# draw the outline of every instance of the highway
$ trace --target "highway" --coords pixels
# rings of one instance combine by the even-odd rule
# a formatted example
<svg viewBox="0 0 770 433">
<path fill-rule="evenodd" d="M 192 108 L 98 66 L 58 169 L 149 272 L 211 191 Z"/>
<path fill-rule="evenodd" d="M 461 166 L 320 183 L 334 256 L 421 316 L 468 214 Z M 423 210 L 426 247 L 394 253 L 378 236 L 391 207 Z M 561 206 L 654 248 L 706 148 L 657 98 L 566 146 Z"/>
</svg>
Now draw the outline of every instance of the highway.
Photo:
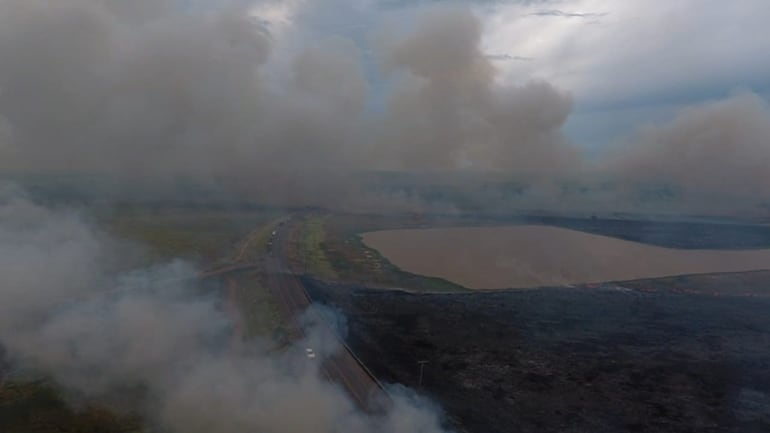
<svg viewBox="0 0 770 433">
<path fill-rule="evenodd" d="M 202 272 L 197 275 L 198 279 L 220 278 L 224 281 L 228 299 L 232 297 L 235 289 L 236 279 L 232 278 L 233 274 L 244 270 L 259 269 L 265 274 L 268 287 L 274 297 L 282 307 L 282 312 L 291 328 L 291 336 L 295 341 L 304 338 L 305 334 L 297 319 L 306 312 L 312 302 L 299 276 L 291 270 L 288 260 L 288 251 L 291 245 L 292 237 L 297 229 L 293 220 L 281 224 L 275 228 L 266 259 L 261 263 L 244 262 L 245 250 L 253 243 L 251 234 L 244 240 L 234 262 L 227 266 Z M 387 394 L 371 373 L 363 365 L 331 326 L 320 317 L 318 321 L 328 332 L 337 337 L 341 347 L 337 353 L 323 360 L 319 359 L 321 372 L 326 378 L 343 386 L 356 404 L 364 410 L 378 410 L 389 401 Z M 235 318 L 236 334 L 242 331 L 236 313 L 228 309 L 228 314 Z M 374 401 L 379 405 L 375 408 Z"/>
<path fill-rule="evenodd" d="M 303 314 L 312 302 L 302 283 L 301 279 L 291 270 L 287 260 L 287 251 L 291 242 L 291 236 L 296 228 L 294 223 L 289 222 L 278 227 L 273 237 L 271 253 L 265 267 L 270 289 L 279 301 L 293 324 L 298 337 L 304 337 L 302 329 L 296 325 L 296 318 Z M 378 400 L 388 399 L 377 381 L 359 361 L 350 349 L 338 335 L 321 317 L 318 322 L 327 327 L 332 334 L 338 336 L 341 348 L 336 354 L 324 360 L 321 366 L 322 372 L 328 377 L 344 387 L 359 407 L 367 410 L 373 409 L 370 398 L 380 393 Z"/>
</svg>

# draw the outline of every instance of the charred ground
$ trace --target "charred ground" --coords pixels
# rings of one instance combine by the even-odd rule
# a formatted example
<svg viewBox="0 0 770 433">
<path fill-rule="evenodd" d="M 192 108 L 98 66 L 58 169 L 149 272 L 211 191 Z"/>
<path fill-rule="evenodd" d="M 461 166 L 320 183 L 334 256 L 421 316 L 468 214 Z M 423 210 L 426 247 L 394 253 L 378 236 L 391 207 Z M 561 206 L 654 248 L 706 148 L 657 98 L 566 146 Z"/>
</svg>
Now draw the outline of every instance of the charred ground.
<svg viewBox="0 0 770 433">
<path fill-rule="evenodd" d="M 608 286 L 453 294 L 424 294 L 335 286 L 308 279 L 313 298 L 342 310 L 348 317 L 349 344 L 380 379 L 418 388 L 420 359 L 427 361 L 422 388 L 444 407 L 453 425 L 470 432 L 720 432 L 725 431 L 758 432 L 770 429 L 770 304 L 768 297 L 672 293 L 667 288 L 668 281 L 662 281 L 654 293 Z M 727 275 L 722 280 L 726 286 L 735 276 Z"/>
</svg>

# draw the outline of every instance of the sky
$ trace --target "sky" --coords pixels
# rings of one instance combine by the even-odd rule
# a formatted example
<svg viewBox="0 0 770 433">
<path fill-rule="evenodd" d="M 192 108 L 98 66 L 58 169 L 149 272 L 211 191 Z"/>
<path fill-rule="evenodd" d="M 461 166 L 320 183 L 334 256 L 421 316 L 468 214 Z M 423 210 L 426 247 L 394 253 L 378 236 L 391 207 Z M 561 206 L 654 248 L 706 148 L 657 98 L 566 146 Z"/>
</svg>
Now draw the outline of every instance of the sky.
<svg viewBox="0 0 770 433">
<path fill-rule="evenodd" d="M 652 2 L 643 0 L 474 0 L 470 1 L 382 0 L 327 0 L 311 2 L 288 0 L 264 4 L 256 9 L 276 30 L 276 37 L 289 34 L 293 25 L 302 26 L 304 32 L 341 35 L 365 45 L 379 20 L 404 20 L 407 27 L 410 11 L 439 3 L 470 6 L 483 22 L 482 46 L 499 71 L 497 79 L 507 83 L 522 83 L 532 79 L 545 80 L 572 94 L 575 108 L 565 127 L 568 138 L 589 150 L 610 145 L 642 124 L 668 119 L 681 107 L 719 99 L 740 91 L 750 91 L 767 99 L 770 95 L 770 46 L 770 31 L 766 23 L 770 15 L 770 3 L 765 0 L 677 0 Z M 373 72 L 370 76 L 376 87 L 378 79 Z"/>
</svg>

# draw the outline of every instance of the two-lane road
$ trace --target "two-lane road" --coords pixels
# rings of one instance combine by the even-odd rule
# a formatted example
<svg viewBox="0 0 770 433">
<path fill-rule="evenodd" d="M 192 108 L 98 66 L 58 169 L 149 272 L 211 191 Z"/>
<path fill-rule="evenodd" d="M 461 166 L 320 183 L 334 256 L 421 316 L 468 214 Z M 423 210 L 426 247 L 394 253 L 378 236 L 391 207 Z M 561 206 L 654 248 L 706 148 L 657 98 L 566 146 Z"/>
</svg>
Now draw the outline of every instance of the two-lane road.
<svg viewBox="0 0 770 433">
<path fill-rule="evenodd" d="M 296 228 L 293 223 L 286 223 L 276 229 L 272 242 L 272 253 L 267 263 L 266 270 L 270 288 L 282 304 L 292 323 L 296 323 L 296 318 L 305 312 L 312 302 L 300 278 L 289 269 L 287 258 L 287 246 L 291 241 L 290 236 Z M 324 373 L 330 378 L 344 387 L 359 406 L 365 409 L 372 409 L 371 398 L 379 393 L 379 401 L 388 399 L 384 391 L 376 380 L 360 362 L 350 349 L 338 335 L 322 318 L 319 322 L 338 337 L 341 348 L 336 354 L 326 359 L 321 367 Z M 302 330 L 297 326 L 296 331 L 302 336 Z"/>
</svg>

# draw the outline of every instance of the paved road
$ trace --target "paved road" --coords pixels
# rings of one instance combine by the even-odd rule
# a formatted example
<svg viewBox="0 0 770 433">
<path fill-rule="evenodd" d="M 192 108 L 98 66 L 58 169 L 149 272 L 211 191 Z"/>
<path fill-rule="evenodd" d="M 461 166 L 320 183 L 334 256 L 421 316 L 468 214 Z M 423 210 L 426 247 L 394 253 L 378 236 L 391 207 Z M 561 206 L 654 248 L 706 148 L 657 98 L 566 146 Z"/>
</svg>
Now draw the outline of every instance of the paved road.
<svg viewBox="0 0 770 433">
<path fill-rule="evenodd" d="M 295 318 L 304 313 L 307 308 L 312 302 L 299 277 L 290 271 L 287 261 L 287 250 L 292 232 L 295 228 L 292 223 L 286 223 L 279 227 L 274 235 L 272 251 L 266 266 L 269 286 L 284 308 L 289 317 Z M 344 386 L 356 403 L 364 409 L 372 409 L 370 398 L 379 393 L 380 400 L 387 398 L 376 380 L 359 361 L 341 339 L 342 348 L 337 354 L 325 360 L 322 366 L 323 373 L 331 379 Z M 297 332 L 302 336 L 302 330 L 297 327 Z M 337 335 L 333 329 L 328 330 Z M 320 319 L 320 323 L 327 323 Z"/>
<path fill-rule="evenodd" d="M 237 283 L 232 274 L 240 271 L 261 268 L 266 274 L 268 286 L 273 296 L 277 299 L 292 327 L 292 336 L 297 339 L 304 338 L 304 332 L 296 319 L 305 312 L 312 302 L 298 275 L 291 271 L 287 258 L 287 252 L 295 226 L 293 222 L 285 222 L 276 228 L 272 239 L 269 255 L 264 263 L 238 263 L 199 273 L 197 277 L 201 279 L 212 278 L 224 278 L 228 297 L 232 297 Z M 361 408 L 368 410 L 375 410 L 381 408 L 382 403 L 388 404 L 388 396 L 374 377 L 362 364 L 338 335 L 323 319 L 319 318 L 318 322 L 327 327 L 329 332 L 338 337 L 342 348 L 338 353 L 324 360 L 320 370 L 328 378 L 342 385 Z M 236 258 L 243 258 L 246 248 L 242 246 Z M 236 332 L 242 332 L 240 325 L 236 319 Z M 243 244 L 248 246 L 252 241 L 253 234 Z M 373 407 L 372 402 L 375 396 L 379 407 Z"/>
</svg>

